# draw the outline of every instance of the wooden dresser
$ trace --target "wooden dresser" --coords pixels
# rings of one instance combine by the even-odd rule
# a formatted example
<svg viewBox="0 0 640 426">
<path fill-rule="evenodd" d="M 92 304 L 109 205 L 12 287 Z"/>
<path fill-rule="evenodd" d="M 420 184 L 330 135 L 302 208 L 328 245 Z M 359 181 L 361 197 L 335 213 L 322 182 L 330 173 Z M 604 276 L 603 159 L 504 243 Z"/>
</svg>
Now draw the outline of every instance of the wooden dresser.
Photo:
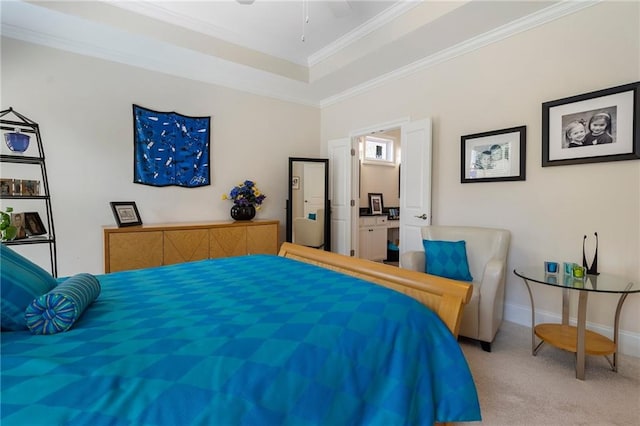
<svg viewBox="0 0 640 426">
<path fill-rule="evenodd" d="M 255 220 L 253 221 L 228 221 L 201 223 L 165 224 L 146 225 L 131 227 L 103 227 L 104 237 L 105 273 L 165 265 L 205 259 L 251 254 L 278 254 L 279 221 L 271 220 Z"/>
</svg>

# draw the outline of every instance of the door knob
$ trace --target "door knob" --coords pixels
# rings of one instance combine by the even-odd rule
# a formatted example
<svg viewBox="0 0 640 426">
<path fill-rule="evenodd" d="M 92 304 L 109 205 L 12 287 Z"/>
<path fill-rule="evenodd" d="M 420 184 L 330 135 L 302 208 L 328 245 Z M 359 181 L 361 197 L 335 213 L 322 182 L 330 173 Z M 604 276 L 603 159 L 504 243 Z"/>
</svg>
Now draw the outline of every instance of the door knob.
<svg viewBox="0 0 640 426">
<path fill-rule="evenodd" d="M 427 216 L 424 212 L 423 214 L 419 216 L 415 216 L 415 217 L 423 220 L 427 220 Z"/>
</svg>

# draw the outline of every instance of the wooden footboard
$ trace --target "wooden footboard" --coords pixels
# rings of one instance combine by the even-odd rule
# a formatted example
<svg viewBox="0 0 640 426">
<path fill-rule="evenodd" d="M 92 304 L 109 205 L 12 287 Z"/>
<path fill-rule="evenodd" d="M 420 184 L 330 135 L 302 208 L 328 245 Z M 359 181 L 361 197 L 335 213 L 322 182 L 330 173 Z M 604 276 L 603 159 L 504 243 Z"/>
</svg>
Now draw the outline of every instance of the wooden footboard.
<svg viewBox="0 0 640 426">
<path fill-rule="evenodd" d="M 437 313 L 457 338 L 463 307 L 471 298 L 472 289 L 470 284 L 423 273 L 404 269 L 367 260 L 310 248 L 286 242 L 281 245 L 279 255 L 285 257 L 312 264 L 360 278 L 398 291 L 416 299 Z"/>
</svg>

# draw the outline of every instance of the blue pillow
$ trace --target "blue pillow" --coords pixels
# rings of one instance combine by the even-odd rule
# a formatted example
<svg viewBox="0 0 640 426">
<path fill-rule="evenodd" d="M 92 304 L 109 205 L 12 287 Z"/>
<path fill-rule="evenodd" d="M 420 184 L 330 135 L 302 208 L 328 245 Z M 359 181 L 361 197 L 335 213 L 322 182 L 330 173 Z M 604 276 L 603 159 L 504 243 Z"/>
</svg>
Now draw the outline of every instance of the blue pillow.
<svg viewBox="0 0 640 426">
<path fill-rule="evenodd" d="M 316 213 L 309 213 L 308 215 L 308 219 L 312 220 L 316 220 Z"/>
<path fill-rule="evenodd" d="M 48 272 L 3 244 L 0 244 L 0 292 L 1 296 L 0 315 L 1 326 L 2 330 L 14 331 L 27 329 L 24 315 L 26 307 L 36 298 L 53 289 L 57 283 L 54 277 Z"/>
<path fill-rule="evenodd" d="M 32 334 L 53 334 L 66 331 L 77 321 L 89 305 L 98 297 L 101 288 L 99 282 L 95 276 L 87 273 L 82 273 L 73 276 L 60 284 L 49 292 L 35 299 L 25 310 L 26 323 Z"/>
<path fill-rule="evenodd" d="M 423 244 L 425 251 L 426 262 L 425 267 L 425 272 L 431 274 L 462 281 L 472 281 L 473 279 L 469 271 L 466 250 L 466 241 L 450 241 L 428 240 L 423 240 Z"/>
</svg>

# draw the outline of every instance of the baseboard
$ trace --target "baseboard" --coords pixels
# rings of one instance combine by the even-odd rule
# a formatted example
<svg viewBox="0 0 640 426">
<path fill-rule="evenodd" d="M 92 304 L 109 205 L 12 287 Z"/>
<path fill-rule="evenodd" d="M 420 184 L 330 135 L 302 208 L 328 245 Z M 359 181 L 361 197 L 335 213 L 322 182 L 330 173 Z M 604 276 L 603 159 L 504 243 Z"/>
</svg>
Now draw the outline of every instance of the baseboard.
<svg viewBox="0 0 640 426">
<path fill-rule="evenodd" d="M 527 306 L 506 303 L 504 311 L 504 320 L 528 327 L 531 327 L 531 308 Z M 619 343 L 618 341 L 619 353 L 640 358 L 640 334 L 623 330 L 619 330 Z M 541 310 L 536 310 L 536 323 L 550 322 L 551 323 L 560 323 L 562 319 L 560 314 Z M 587 328 L 613 339 L 613 327 L 595 323 L 587 322 Z M 576 325 L 576 317 L 570 317 L 570 324 Z"/>
</svg>

